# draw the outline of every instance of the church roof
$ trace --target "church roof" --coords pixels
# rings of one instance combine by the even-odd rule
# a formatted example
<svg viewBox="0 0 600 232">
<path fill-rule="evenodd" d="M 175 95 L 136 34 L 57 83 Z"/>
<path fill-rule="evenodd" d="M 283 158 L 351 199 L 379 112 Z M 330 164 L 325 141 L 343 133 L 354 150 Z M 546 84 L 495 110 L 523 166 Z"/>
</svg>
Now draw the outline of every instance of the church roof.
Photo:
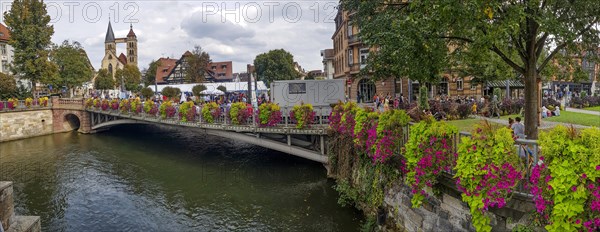
<svg viewBox="0 0 600 232">
<path fill-rule="evenodd" d="M 122 53 L 121 53 L 118 58 L 119 61 L 124 65 L 128 64 L 127 63 L 127 59 L 126 56 Z"/>
<path fill-rule="evenodd" d="M 10 39 L 10 32 L 6 26 L 1 23 L 0 24 L 0 41 L 8 42 Z"/>
<path fill-rule="evenodd" d="M 136 35 L 132 28 L 132 24 L 130 24 L 130 30 L 128 34 L 127 33 L 127 37 L 136 37 Z"/>
<path fill-rule="evenodd" d="M 105 43 L 114 42 L 115 40 L 114 32 L 113 31 L 110 21 L 109 22 L 108 27 L 105 39 Z"/>
</svg>

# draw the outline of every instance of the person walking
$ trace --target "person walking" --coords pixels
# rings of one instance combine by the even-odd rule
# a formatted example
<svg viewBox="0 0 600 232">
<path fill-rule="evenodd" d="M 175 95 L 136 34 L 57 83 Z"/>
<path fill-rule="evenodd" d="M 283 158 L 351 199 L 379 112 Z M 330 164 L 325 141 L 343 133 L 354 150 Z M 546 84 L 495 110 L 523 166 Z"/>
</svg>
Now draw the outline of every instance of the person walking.
<svg viewBox="0 0 600 232">
<path fill-rule="evenodd" d="M 525 134 L 525 128 L 523 124 L 521 123 L 521 119 L 520 117 L 516 117 L 515 120 L 516 122 L 511 125 L 511 129 L 513 130 L 514 137 L 515 136 L 522 139 L 526 137 Z"/>
</svg>

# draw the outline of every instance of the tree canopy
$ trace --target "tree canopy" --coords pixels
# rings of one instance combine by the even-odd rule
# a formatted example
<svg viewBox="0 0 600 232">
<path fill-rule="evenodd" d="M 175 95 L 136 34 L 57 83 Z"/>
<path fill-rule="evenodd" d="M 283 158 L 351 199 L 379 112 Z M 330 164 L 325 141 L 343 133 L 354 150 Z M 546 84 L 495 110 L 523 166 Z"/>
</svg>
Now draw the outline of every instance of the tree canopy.
<svg viewBox="0 0 600 232">
<path fill-rule="evenodd" d="M 177 97 L 181 95 L 181 90 L 178 88 L 176 88 L 168 86 L 162 89 L 161 94 L 169 98 L 172 98 Z"/>
<path fill-rule="evenodd" d="M 255 68 L 258 80 L 264 81 L 267 86 L 274 80 L 292 80 L 296 79 L 300 77 L 300 73 L 294 69 L 294 60 L 292 54 L 283 49 L 277 49 L 275 50 L 270 50 L 269 52 L 260 54 L 255 58 L 254 63 Z"/>
<path fill-rule="evenodd" d="M 119 86 L 122 83 L 127 91 L 136 91 L 140 90 L 141 74 L 137 66 L 127 64 L 121 69 L 117 70 L 115 74 L 115 78 L 118 82 L 117 83 Z"/>
<path fill-rule="evenodd" d="M 105 90 L 112 89 L 114 88 L 115 84 L 112 74 L 113 73 L 109 73 L 107 69 L 100 69 L 98 72 L 94 83 L 95 89 Z"/>
<path fill-rule="evenodd" d="M 220 85 L 215 89 L 222 91 L 223 93 L 227 92 L 227 90 L 225 86 L 221 85 Z"/>
<path fill-rule="evenodd" d="M 43 83 L 50 84 L 57 87 L 66 86 L 69 90 L 77 86 L 81 86 L 83 83 L 92 80 L 93 71 L 88 62 L 82 46 L 77 42 L 70 43 L 66 39 L 60 46 L 54 45 L 50 55 L 50 60 L 56 64 L 58 69 L 57 75 L 46 77 L 42 81 Z"/>
<path fill-rule="evenodd" d="M 154 95 L 154 91 L 149 87 L 148 87 L 141 89 L 141 94 L 145 99 L 149 99 Z"/>
<path fill-rule="evenodd" d="M 14 0 L 9 11 L 4 13 L 4 19 L 7 26 L 11 33 L 9 44 L 14 48 L 14 59 L 12 63 L 12 69 L 13 73 L 33 82 L 34 84 L 43 79 L 53 78 L 57 71 L 57 66 L 48 60 L 51 41 L 51 37 L 54 32 L 53 26 L 49 24 L 51 18 L 47 13 L 46 6 L 42 0 Z"/>
<path fill-rule="evenodd" d="M 144 85 L 146 86 L 155 85 L 156 71 L 160 65 L 160 61 L 158 60 L 154 60 L 150 62 L 148 69 L 145 70 L 145 74 Z"/>
<path fill-rule="evenodd" d="M 211 61 L 210 56 L 207 52 L 203 51 L 200 46 L 196 45 L 190 55 L 185 57 L 186 66 L 185 73 L 185 78 L 186 82 L 191 83 L 201 83 L 205 81 L 205 75 L 207 66 Z"/>
<path fill-rule="evenodd" d="M 0 99 L 4 99 L 9 98 L 14 96 L 17 91 L 17 87 L 15 78 L 7 74 L 3 73 L 0 72 Z"/>
<path fill-rule="evenodd" d="M 195 85 L 192 89 L 192 94 L 193 92 L 194 96 L 201 96 L 201 92 L 207 89 L 208 88 L 204 85 L 200 84 L 199 85 Z"/>
<path fill-rule="evenodd" d="M 377 0 L 366 1 L 356 0 L 343 0 L 342 8 L 354 13 L 352 22 L 360 28 L 359 36 L 364 43 L 378 49 L 369 56 L 366 70 L 372 70 L 376 76 L 391 75 L 425 81 L 436 81 L 442 73 L 453 73 L 459 70 L 479 78 L 502 78 L 510 73 L 520 74 L 525 84 L 525 114 L 526 133 L 529 139 L 537 139 L 539 86 L 540 76 L 548 66 L 556 64 L 557 54 L 565 54 L 571 65 L 579 65 L 570 55 L 598 48 L 599 37 L 598 22 L 600 15 L 600 6 L 596 0 L 568 1 L 555 0 L 509 1 L 468 0 L 464 1 L 446 0 L 397 1 Z"/>
</svg>

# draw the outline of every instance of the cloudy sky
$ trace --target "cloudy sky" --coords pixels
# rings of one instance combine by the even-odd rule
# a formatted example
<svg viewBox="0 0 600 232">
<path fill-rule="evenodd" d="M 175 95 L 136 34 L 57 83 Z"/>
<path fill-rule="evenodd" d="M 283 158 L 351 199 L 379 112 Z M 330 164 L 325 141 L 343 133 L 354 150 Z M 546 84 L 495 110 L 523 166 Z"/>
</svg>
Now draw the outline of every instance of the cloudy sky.
<svg viewBox="0 0 600 232">
<path fill-rule="evenodd" d="M 78 41 L 84 46 L 95 68 L 99 67 L 104 54 L 104 40 L 110 20 L 116 37 L 125 37 L 131 24 L 138 37 L 139 65 L 141 69 L 147 67 L 150 61 L 163 57 L 179 57 L 187 50 L 192 50 L 195 45 L 199 45 L 210 54 L 213 61 L 233 61 L 234 72 L 245 72 L 246 64 L 252 63 L 256 55 L 274 49 L 282 48 L 292 53 L 295 60 L 306 70 L 322 69 L 320 50 L 333 47 L 331 37 L 335 29 L 334 19 L 336 12 L 337 1 L 323 0 L 279 1 L 174 1 L 163 0 L 139 1 L 75 1 L 64 0 L 60 1 L 45 1 L 55 31 L 52 41 L 58 43 L 67 40 Z M 1 1 L 2 11 L 7 11 L 12 1 Z M 117 53 L 126 53 L 124 44 L 118 47 Z"/>
</svg>

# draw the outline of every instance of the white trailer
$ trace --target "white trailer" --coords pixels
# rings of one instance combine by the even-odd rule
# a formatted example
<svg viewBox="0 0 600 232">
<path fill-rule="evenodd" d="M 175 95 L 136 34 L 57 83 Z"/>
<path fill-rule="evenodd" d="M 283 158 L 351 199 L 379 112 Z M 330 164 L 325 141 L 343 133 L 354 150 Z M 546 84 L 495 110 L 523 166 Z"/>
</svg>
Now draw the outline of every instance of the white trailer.
<svg viewBox="0 0 600 232">
<path fill-rule="evenodd" d="M 317 112 L 319 107 L 328 108 L 330 104 L 334 104 L 340 101 L 345 102 L 345 97 L 344 80 L 336 79 L 330 79 L 326 80 L 300 80 L 278 81 L 272 82 L 270 88 L 270 97 L 272 101 L 282 107 L 286 107 L 290 108 L 301 103 L 312 104 Z"/>
</svg>

